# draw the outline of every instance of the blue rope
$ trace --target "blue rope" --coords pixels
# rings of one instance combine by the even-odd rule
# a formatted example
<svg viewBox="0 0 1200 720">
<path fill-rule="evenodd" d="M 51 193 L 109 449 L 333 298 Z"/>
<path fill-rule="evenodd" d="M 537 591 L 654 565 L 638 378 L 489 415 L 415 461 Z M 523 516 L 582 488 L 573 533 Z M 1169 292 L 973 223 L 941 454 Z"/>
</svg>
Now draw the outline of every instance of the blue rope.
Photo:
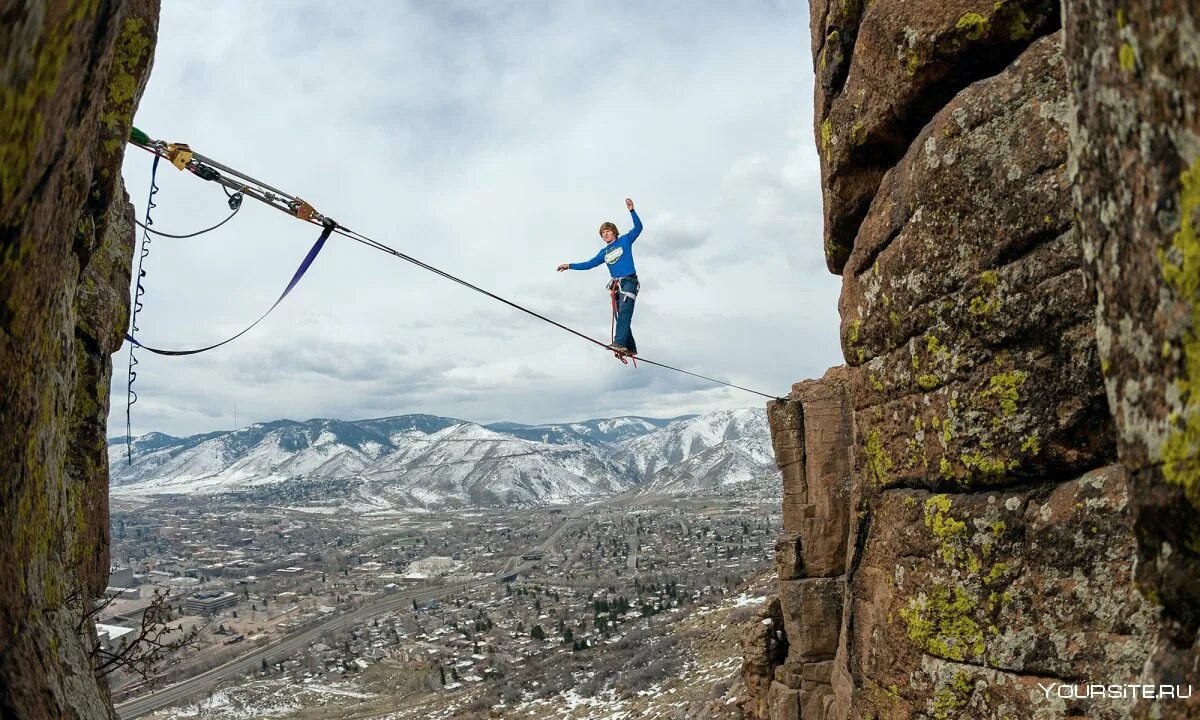
<svg viewBox="0 0 1200 720">
<path fill-rule="evenodd" d="M 143 234 L 138 263 L 135 292 L 130 323 L 131 332 L 136 333 L 139 329 L 137 325 L 137 316 L 143 305 L 141 298 L 146 292 L 141 280 L 147 275 L 143 267 L 143 261 L 148 256 L 151 239 L 149 229 L 153 224 L 151 210 L 156 206 L 153 199 L 159 189 L 156 183 L 156 174 L 160 156 L 156 153 L 152 165 L 150 188 L 143 227 Z M 134 352 L 137 345 L 131 342 L 129 352 L 126 414 L 127 418 L 127 462 L 132 465 L 132 445 L 131 406 L 139 399 L 132 387 L 138 375 L 134 368 L 138 363 Z"/>
</svg>

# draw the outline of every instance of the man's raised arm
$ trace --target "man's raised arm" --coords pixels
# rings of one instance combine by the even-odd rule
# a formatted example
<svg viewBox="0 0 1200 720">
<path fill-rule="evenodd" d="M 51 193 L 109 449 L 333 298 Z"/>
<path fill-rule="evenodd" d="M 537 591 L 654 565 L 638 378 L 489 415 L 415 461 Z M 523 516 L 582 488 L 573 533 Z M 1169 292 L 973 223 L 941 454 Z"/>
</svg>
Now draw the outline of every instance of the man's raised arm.
<svg viewBox="0 0 1200 720">
<path fill-rule="evenodd" d="M 639 236 L 643 228 L 641 221 L 634 208 L 633 202 L 630 198 L 626 198 L 626 203 L 627 207 L 630 212 L 633 224 L 633 227 L 628 234 L 631 244 Z"/>
</svg>

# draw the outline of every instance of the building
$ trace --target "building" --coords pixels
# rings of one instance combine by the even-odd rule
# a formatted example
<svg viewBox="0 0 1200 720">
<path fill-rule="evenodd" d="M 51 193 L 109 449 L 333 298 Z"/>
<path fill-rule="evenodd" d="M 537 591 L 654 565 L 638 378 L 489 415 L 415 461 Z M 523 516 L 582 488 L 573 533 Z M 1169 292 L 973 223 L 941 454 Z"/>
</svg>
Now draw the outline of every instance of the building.
<svg viewBox="0 0 1200 720">
<path fill-rule="evenodd" d="M 185 611 L 206 614 L 212 613 L 222 609 L 234 607 L 238 601 L 238 595 L 232 592 L 224 591 L 210 591 L 212 592 L 195 593 L 185 601 L 184 606 Z"/>
<path fill-rule="evenodd" d="M 112 587 L 128 588 L 133 587 L 137 584 L 134 578 L 134 574 L 132 568 L 126 567 L 124 568 L 118 568 L 111 570 L 108 583 Z"/>
<path fill-rule="evenodd" d="M 134 628 L 98 623 L 96 625 L 97 640 L 102 648 L 115 652 L 119 652 L 132 639 L 131 634 L 135 632 Z"/>
</svg>

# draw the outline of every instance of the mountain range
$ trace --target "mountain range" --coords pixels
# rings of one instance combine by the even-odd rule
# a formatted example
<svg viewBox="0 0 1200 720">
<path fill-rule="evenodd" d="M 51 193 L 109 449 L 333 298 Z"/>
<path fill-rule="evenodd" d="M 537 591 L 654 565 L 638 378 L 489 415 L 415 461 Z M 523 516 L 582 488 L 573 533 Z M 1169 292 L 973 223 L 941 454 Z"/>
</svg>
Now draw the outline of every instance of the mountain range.
<svg viewBox="0 0 1200 720">
<path fill-rule="evenodd" d="M 482 425 L 449 418 L 418 414 L 350 421 L 328 419 L 268 421 L 233 431 L 207 433 L 180 438 L 154 432 L 132 440 L 132 463 L 127 462 L 125 437 L 109 440 L 111 493 L 118 497 L 161 495 L 237 495 L 251 500 L 321 512 L 335 512 L 342 509 L 364 512 L 404 509 L 556 504 L 629 491 L 664 495 L 697 494 L 779 495 L 780 481 L 773 457 L 764 409 L 738 409 L 670 419 L 622 417 L 535 426 L 504 422 Z"/>
</svg>

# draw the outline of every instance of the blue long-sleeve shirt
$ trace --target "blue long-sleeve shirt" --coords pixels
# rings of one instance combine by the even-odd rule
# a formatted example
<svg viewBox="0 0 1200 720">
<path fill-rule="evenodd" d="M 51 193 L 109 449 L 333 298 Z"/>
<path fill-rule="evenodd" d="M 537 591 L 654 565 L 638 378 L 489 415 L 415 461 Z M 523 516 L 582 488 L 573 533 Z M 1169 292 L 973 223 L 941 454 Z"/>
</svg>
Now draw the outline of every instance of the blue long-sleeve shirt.
<svg viewBox="0 0 1200 720">
<path fill-rule="evenodd" d="M 595 267 L 603 262 L 607 264 L 611 277 L 618 278 L 636 274 L 632 250 L 632 245 L 641 233 L 643 226 L 635 210 L 630 210 L 633 226 L 629 233 L 619 236 L 616 240 L 600 249 L 596 256 L 587 261 L 579 263 L 571 263 L 568 267 L 573 270 L 587 270 Z"/>
</svg>

